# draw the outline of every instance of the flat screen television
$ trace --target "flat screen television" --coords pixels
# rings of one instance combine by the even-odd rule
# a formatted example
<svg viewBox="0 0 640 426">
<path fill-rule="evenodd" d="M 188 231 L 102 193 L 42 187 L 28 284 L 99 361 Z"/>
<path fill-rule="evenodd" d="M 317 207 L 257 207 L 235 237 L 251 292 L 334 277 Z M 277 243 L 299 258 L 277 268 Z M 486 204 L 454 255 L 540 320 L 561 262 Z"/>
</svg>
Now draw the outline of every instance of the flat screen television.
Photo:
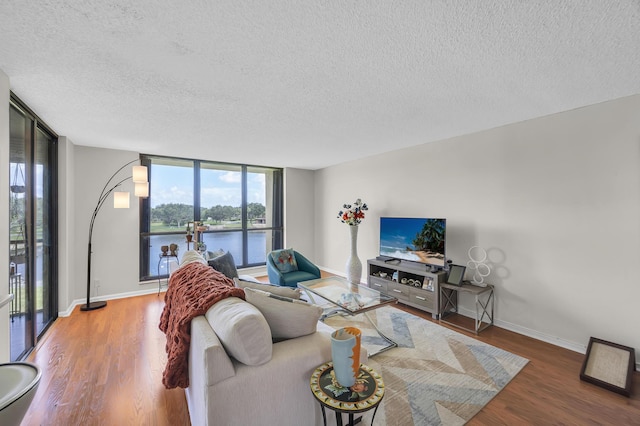
<svg viewBox="0 0 640 426">
<path fill-rule="evenodd" d="M 411 261 L 441 268 L 445 266 L 446 219 L 438 218 L 414 218 L 380 217 L 380 256 Z"/>
</svg>

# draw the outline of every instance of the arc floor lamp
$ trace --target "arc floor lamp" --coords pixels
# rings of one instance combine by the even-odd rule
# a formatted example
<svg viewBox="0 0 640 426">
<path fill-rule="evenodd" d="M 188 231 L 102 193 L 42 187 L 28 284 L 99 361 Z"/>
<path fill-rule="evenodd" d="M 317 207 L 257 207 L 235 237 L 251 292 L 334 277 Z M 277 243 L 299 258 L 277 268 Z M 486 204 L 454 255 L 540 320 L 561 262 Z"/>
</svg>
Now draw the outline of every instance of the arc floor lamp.
<svg viewBox="0 0 640 426">
<path fill-rule="evenodd" d="M 119 187 L 127 180 L 132 179 L 135 185 L 135 196 L 145 198 L 149 196 L 149 187 L 147 167 L 139 165 L 132 168 L 132 175 L 120 180 L 116 182 L 116 176 L 126 167 L 140 160 L 136 159 L 129 162 L 124 165 L 111 176 L 103 188 L 91 218 L 89 230 L 88 245 L 87 295 L 86 296 L 86 303 L 79 308 L 83 311 L 87 311 L 99 309 L 105 307 L 108 302 L 102 301 L 90 302 L 91 267 L 92 241 L 92 234 L 95 220 L 101 208 L 111 193 L 114 193 L 114 208 L 129 208 L 130 192 L 120 192 L 114 191 Z"/>
</svg>

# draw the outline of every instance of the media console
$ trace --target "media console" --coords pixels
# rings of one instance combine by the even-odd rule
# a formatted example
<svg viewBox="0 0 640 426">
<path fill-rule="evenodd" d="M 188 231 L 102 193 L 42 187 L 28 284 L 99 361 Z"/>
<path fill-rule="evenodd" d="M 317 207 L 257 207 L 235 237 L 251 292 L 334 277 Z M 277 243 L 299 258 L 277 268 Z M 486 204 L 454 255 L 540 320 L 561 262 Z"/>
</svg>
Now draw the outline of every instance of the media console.
<svg viewBox="0 0 640 426">
<path fill-rule="evenodd" d="M 440 284 L 445 281 L 446 275 L 445 271 L 431 272 L 428 266 L 396 259 L 388 260 L 368 259 L 367 264 L 367 283 L 369 287 L 377 290 L 382 293 L 396 297 L 399 302 L 431 313 L 434 319 L 438 319 L 440 314 Z"/>
</svg>

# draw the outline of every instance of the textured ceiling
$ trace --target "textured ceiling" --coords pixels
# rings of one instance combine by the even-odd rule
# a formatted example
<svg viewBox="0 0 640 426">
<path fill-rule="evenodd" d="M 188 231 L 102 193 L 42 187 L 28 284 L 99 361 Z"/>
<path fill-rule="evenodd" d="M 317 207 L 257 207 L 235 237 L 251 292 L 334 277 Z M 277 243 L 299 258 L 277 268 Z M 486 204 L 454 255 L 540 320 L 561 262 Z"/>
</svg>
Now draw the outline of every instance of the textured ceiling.
<svg viewBox="0 0 640 426">
<path fill-rule="evenodd" d="M 60 135 L 68 136 L 75 144 L 131 150 L 139 152 L 253 164 L 316 169 L 362 157 L 533 118 L 640 93 L 640 0 L 516 0 L 322 1 L 152 0 L 130 1 L 80 0 L 0 1 L 0 67 L 9 77 L 12 90 Z"/>
</svg>

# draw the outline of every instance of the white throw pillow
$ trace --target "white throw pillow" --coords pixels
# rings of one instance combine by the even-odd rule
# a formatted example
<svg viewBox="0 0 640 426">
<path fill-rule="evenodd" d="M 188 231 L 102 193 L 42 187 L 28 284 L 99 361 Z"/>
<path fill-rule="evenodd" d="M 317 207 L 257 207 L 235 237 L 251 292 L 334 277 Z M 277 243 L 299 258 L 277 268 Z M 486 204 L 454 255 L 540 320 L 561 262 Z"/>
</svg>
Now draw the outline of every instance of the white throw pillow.
<svg viewBox="0 0 640 426">
<path fill-rule="evenodd" d="M 264 291 L 275 294 L 277 295 L 294 299 L 300 299 L 300 289 L 296 288 L 289 287 L 283 286 L 278 286 L 270 284 L 253 281 L 249 281 L 237 278 L 234 278 L 235 286 L 239 288 L 250 288 Z"/>
<path fill-rule="evenodd" d="M 267 292 L 247 287 L 245 290 L 246 301 L 257 307 L 264 316 L 268 323 L 271 330 L 272 337 L 275 339 L 290 339 L 310 334 L 316 331 L 318 321 L 323 312 L 322 308 L 316 305 L 290 298 L 280 296 Z"/>
<path fill-rule="evenodd" d="M 230 297 L 217 302 L 206 312 L 205 316 L 228 354 L 243 364 L 254 366 L 264 364 L 272 358 L 272 340 L 269 326 L 263 315 L 255 306 L 235 297 Z"/>
<path fill-rule="evenodd" d="M 180 265 L 181 266 L 185 265 L 189 263 L 196 262 L 204 264 L 207 264 L 207 262 L 201 254 L 197 251 L 193 250 L 188 251 L 183 254 Z"/>
</svg>

